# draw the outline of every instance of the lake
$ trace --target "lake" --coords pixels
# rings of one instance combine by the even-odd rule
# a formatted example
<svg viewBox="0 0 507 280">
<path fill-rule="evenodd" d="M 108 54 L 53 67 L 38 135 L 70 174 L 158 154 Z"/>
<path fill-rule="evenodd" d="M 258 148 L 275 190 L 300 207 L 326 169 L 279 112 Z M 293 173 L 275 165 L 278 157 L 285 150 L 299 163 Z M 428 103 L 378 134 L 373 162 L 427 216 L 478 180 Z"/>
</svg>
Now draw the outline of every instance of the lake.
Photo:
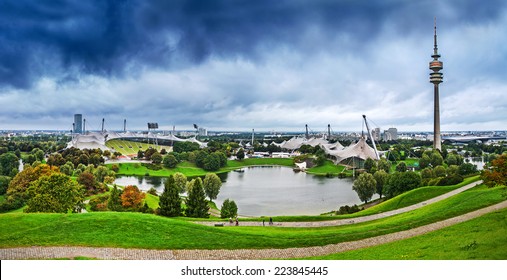
<svg viewBox="0 0 507 280">
<path fill-rule="evenodd" d="M 235 201 L 238 206 L 240 216 L 269 216 L 292 215 L 316 215 L 338 209 L 340 206 L 357 204 L 361 203 L 355 191 L 352 190 L 352 179 L 327 178 L 300 172 L 296 173 L 289 167 L 253 167 L 243 168 L 244 172 L 232 172 L 219 174 L 223 182 L 219 195 L 215 202 L 219 208 L 225 199 L 229 198 Z M 154 187 L 160 194 L 163 190 L 163 184 L 166 178 L 154 177 L 121 176 L 116 179 L 115 183 L 122 186 L 131 185 L 136 185 L 142 190 L 147 190 Z"/>
</svg>

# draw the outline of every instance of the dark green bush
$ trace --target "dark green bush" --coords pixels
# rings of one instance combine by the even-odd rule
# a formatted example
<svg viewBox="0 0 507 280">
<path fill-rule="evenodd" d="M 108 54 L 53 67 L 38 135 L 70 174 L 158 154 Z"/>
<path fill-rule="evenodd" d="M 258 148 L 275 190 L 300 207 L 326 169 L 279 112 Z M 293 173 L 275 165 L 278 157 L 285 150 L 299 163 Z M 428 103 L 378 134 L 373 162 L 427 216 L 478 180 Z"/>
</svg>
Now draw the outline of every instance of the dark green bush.
<svg viewBox="0 0 507 280">
<path fill-rule="evenodd" d="M 452 175 L 443 178 L 438 182 L 438 186 L 446 186 L 458 184 L 460 183 L 464 180 L 462 176 L 458 175 Z"/>
</svg>

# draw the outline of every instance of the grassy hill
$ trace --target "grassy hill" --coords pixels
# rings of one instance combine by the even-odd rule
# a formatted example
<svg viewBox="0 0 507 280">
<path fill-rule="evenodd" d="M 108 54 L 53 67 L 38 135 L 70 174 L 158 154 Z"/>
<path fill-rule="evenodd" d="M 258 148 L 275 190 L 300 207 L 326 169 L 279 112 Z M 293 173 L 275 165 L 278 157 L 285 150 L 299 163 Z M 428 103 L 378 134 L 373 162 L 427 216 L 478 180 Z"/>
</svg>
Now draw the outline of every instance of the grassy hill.
<svg viewBox="0 0 507 280">
<path fill-rule="evenodd" d="M 148 214 L 107 212 L 76 214 L 36 214 L 10 213 L 0 215 L 0 247 L 71 245 L 80 246 L 168 249 L 228 249 L 251 248 L 280 248 L 318 246 L 366 238 L 409 229 L 442 220 L 478 209 L 505 200 L 507 191 L 505 187 L 488 188 L 480 186 L 459 194 L 443 201 L 406 213 L 391 217 L 369 222 L 336 227 L 310 228 L 246 227 L 247 226 L 217 228 L 194 224 L 183 218 L 167 218 Z"/>
<path fill-rule="evenodd" d="M 352 251 L 313 258 L 308 259 L 322 259 L 335 260 L 339 259 L 360 260 L 400 260 L 405 259 L 412 260 L 427 259 L 432 260 L 441 259 L 445 260 L 450 259 L 468 260 L 469 259 L 488 259 L 503 260 L 507 259 L 507 208 L 500 211 L 488 214 L 475 219 L 430 233 L 408 239 L 372 247 Z"/>
</svg>

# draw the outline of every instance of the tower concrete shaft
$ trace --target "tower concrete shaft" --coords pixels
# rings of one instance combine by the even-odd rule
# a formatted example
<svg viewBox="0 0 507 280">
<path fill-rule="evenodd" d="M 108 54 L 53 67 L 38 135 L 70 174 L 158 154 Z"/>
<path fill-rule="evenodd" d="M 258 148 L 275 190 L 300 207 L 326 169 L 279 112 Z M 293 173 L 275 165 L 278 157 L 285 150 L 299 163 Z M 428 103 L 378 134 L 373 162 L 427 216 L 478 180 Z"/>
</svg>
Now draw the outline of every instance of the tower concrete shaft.
<svg viewBox="0 0 507 280">
<path fill-rule="evenodd" d="M 440 121 L 440 117 L 439 94 L 439 84 L 443 82 L 443 74 L 439 71 L 443 69 L 443 62 L 439 61 L 440 56 L 438 53 L 437 41 L 436 24 L 436 20 L 435 18 L 434 33 L 434 52 L 432 56 L 433 60 L 429 64 L 429 69 L 433 71 L 430 75 L 430 82 L 434 84 L 434 143 L 433 148 L 441 151 L 441 144 Z"/>
</svg>

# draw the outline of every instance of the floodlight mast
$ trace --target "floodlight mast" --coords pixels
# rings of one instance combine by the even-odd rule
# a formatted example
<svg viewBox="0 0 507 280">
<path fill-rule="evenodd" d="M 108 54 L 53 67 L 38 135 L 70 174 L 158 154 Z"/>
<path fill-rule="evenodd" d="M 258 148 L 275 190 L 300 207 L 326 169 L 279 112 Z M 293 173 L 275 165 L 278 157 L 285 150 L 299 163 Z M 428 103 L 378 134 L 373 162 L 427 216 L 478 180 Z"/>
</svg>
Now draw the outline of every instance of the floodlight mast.
<svg viewBox="0 0 507 280">
<path fill-rule="evenodd" d="M 365 122 L 368 133 L 369 136 L 372 142 L 373 147 L 375 152 L 376 160 L 378 160 L 380 159 L 378 151 L 376 147 L 376 145 L 371 133 L 371 131 L 365 115 L 363 115 L 364 122 Z"/>
</svg>

